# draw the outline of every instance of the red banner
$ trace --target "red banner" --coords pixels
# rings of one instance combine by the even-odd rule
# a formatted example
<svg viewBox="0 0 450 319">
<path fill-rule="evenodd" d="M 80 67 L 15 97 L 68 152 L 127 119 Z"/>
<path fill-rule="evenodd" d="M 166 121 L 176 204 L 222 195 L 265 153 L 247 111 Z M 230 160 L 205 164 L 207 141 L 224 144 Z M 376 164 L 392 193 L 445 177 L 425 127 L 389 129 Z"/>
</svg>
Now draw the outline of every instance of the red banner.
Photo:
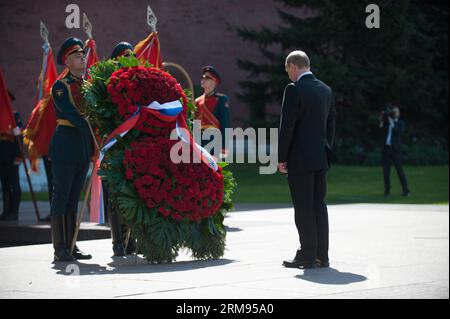
<svg viewBox="0 0 450 319">
<path fill-rule="evenodd" d="M 2 70 L 0 68 L 0 134 L 12 134 L 11 130 L 16 127 L 14 115 L 12 109 L 11 99 L 9 95 L 5 79 L 4 78 Z"/>
<path fill-rule="evenodd" d="M 42 156 L 48 155 L 48 152 L 50 141 L 56 126 L 56 116 L 53 103 L 51 96 L 51 89 L 58 76 L 51 47 L 48 47 L 48 51 L 44 53 L 44 61 L 38 81 L 36 98 L 37 102 L 27 123 L 24 133 L 24 143 L 28 145 L 28 153 L 32 171 L 38 172 L 38 159 Z M 67 74 L 63 70 L 63 74 Z"/>
<path fill-rule="evenodd" d="M 153 66 L 157 68 L 162 69 L 163 67 L 162 62 L 162 58 L 160 52 L 160 45 L 157 32 L 152 32 L 147 38 L 141 41 L 135 46 L 134 50 L 136 57 L 142 61 L 147 61 Z"/>
<path fill-rule="evenodd" d="M 99 61 L 99 60 L 96 49 L 96 42 L 92 39 L 88 39 L 86 45 L 85 44 L 86 56 L 86 69 L 85 78 L 88 79 L 90 78 L 89 73 L 89 68 L 93 65 Z"/>
</svg>

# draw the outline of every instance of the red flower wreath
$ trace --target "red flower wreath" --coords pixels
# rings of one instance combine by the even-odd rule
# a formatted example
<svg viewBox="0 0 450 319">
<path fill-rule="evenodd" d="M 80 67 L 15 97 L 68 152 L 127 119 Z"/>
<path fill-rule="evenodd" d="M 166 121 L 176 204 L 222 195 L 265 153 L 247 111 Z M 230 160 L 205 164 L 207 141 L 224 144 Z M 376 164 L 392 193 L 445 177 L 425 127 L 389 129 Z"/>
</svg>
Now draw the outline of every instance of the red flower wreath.
<svg viewBox="0 0 450 319">
<path fill-rule="evenodd" d="M 177 80 L 168 73 L 156 68 L 148 68 L 141 66 L 136 67 L 122 68 L 116 71 L 111 75 L 107 89 L 113 102 L 117 105 L 119 113 L 125 120 L 131 117 L 136 111 L 138 106 L 145 106 L 155 101 L 161 104 L 181 99 L 184 107 L 182 112 L 186 118 L 187 99 L 182 87 L 178 84 Z M 155 117 L 146 108 L 141 108 L 141 116 L 135 128 L 136 129 L 153 136 L 169 136 L 171 131 L 175 128 L 175 121 L 169 122 L 165 122 Z"/>
<path fill-rule="evenodd" d="M 139 141 L 131 143 L 131 149 L 125 151 L 123 163 L 126 170 L 126 179 L 132 181 L 140 197 L 149 209 L 156 209 L 158 213 L 165 217 L 170 217 L 177 221 L 187 218 L 192 221 L 198 221 L 218 213 L 223 200 L 224 190 L 224 179 L 220 168 L 215 172 L 204 163 L 173 163 L 170 158 L 170 149 L 177 141 L 161 137 L 145 137 Z"/>
</svg>

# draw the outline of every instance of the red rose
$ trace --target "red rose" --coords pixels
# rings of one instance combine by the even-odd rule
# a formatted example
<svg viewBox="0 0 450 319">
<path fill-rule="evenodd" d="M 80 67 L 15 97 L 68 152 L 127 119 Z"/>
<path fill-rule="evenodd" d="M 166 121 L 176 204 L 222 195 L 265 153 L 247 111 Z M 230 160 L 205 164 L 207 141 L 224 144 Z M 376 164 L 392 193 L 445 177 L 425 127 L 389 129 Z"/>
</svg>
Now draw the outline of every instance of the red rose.
<svg viewBox="0 0 450 319">
<path fill-rule="evenodd" d="M 176 214 L 172 214 L 172 218 L 176 221 L 181 221 L 183 218 L 183 216 L 178 213 L 174 213 Z"/>
<path fill-rule="evenodd" d="M 131 169 L 127 169 L 126 172 L 126 177 L 129 181 L 130 180 L 133 178 L 133 173 Z"/>
</svg>

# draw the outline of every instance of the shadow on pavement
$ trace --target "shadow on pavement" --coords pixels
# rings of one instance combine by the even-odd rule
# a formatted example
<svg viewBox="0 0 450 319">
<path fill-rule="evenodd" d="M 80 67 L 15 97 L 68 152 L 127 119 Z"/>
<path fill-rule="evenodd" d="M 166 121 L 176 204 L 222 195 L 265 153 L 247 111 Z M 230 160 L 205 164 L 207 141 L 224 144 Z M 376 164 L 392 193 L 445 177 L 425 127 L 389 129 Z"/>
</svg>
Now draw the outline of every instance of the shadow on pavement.
<svg viewBox="0 0 450 319">
<path fill-rule="evenodd" d="M 364 276 L 356 274 L 345 272 L 340 272 L 336 269 L 332 268 L 317 268 L 315 269 L 305 269 L 303 274 L 295 276 L 295 278 L 303 280 L 321 284 L 338 285 L 344 285 L 357 282 L 361 282 L 367 280 L 368 278 Z"/>
<path fill-rule="evenodd" d="M 228 259 L 181 261 L 171 263 L 157 264 L 150 264 L 143 257 L 129 256 L 124 257 L 112 257 L 113 261 L 107 264 L 107 266 L 96 264 L 89 264 L 76 261 L 72 262 L 54 262 L 52 269 L 56 270 L 56 274 L 69 276 L 74 275 L 78 275 L 83 276 L 87 275 L 120 274 L 158 273 L 193 270 L 197 269 L 220 266 L 226 265 L 235 261 Z"/>
<path fill-rule="evenodd" d="M 242 228 L 236 227 L 230 227 L 225 225 L 225 228 L 227 232 L 238 232 L 243 230 Z"/>
</svg>

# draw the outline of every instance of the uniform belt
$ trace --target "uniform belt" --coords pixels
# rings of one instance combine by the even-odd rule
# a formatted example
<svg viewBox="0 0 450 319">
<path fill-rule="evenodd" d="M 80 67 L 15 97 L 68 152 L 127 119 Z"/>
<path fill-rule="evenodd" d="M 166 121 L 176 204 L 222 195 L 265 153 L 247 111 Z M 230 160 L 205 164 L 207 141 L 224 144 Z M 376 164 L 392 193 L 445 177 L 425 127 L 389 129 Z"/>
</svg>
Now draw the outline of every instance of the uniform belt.
<svg viewBox="0 0 450 319">
<path fill-rule="evenodd" d="M 72 124 L 69 120 L 63 119 L 57 119 L 57 124 L 60 125 L 72 127 L 74 127 L 76 126 Z"/>
</svg>

